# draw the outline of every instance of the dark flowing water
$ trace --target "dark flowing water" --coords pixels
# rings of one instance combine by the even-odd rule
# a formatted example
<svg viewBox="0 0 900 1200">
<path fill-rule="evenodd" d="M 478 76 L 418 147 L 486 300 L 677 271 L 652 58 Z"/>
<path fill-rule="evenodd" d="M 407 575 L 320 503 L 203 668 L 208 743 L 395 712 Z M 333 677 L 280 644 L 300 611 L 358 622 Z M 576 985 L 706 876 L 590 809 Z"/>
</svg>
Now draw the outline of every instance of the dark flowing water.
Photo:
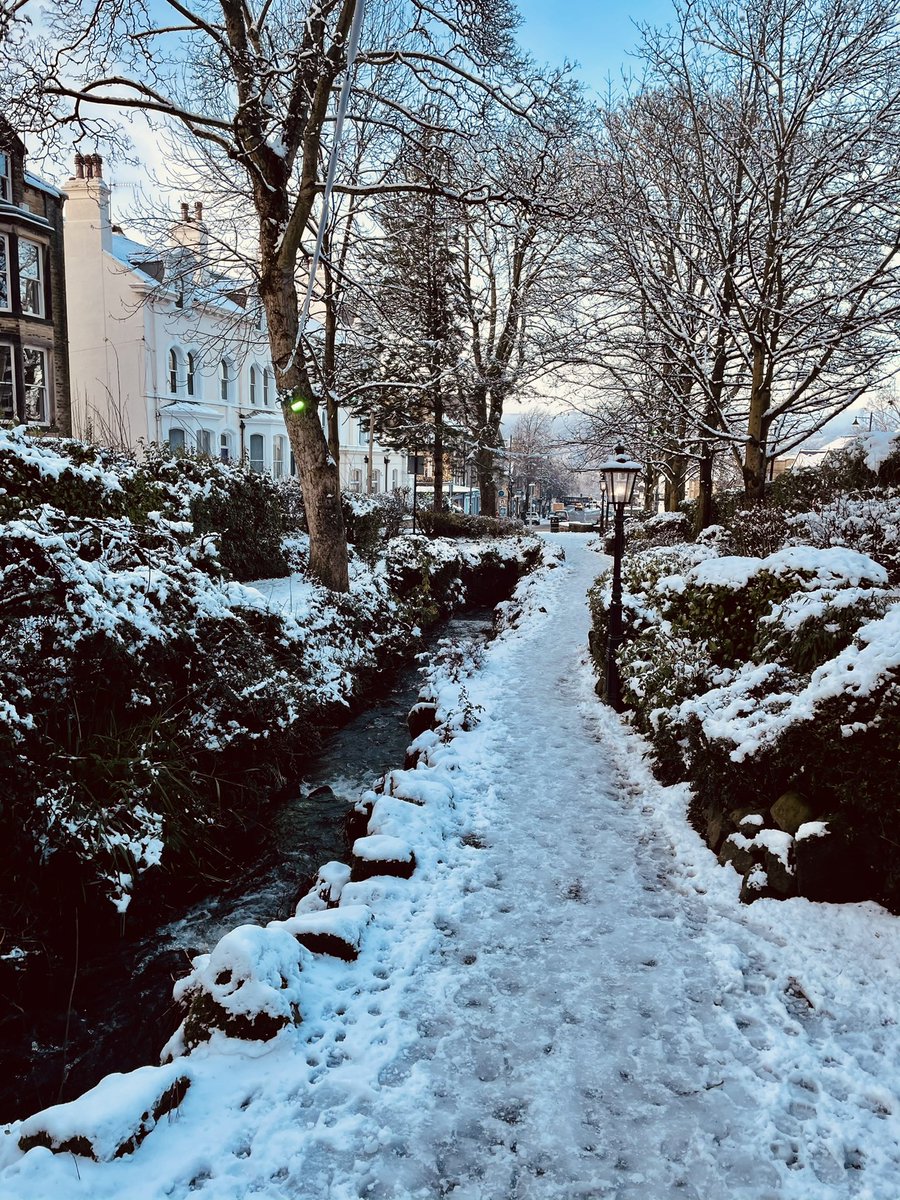
<svg viewBox="0 0 900 1200">
<path fill-rule="evenodd" d="M 342 826 L 347 809 L 388 770 L 402 765 L 409 738 L 405 717 L 417 698 L 420 681 L 419 666 L 414 664 L 395 675 L 389 694 L 358 714 L 327 740 L 319 757 L 268 815 L 268 826 L 254 863 L 245 865 L 220 891 L 137 941 L 123 940 L 85 962 L 78 952 L 79 930 L 72 926 L 72 960 L 65 964 L 49 955 L 21 976 L 14 996 L 1 997 L 6 1011 L 0 1013 L 0 1122 L 10 1121 L 82 1093 L 112 1071 L 127 1071 L 158 1060 L 160 1051 L 180 1020 L 180 1013 L 171 1000 L 172 983 L 187 973 L 191 956 L 208 949 L 227 931 L 246 922 L 263 923 L 290 915 L 301 892 L 323 862 L 347 859 Z M 440 641 L 459 642 L 489 636 L 492 610 L 482 608 L 452 619 L 433 634 L 422 651 L 427 659 Z"/>
</svg>

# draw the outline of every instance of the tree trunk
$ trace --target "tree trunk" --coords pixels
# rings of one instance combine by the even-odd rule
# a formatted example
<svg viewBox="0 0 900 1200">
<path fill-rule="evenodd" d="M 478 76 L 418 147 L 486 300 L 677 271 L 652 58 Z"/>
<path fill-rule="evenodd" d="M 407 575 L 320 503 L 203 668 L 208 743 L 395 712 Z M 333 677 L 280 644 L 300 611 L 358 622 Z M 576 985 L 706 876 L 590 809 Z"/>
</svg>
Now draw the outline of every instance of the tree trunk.
<svg viewBox="0 0 900 1200">
<path fill-rule="evenodd" d="M 494 471 L 495 459 L 494 449 L 490 447 L 480 447 L 476 453 L 475 461 L 480 495 L 480 511 L 483 516 L 496 517 L 498 505 L 497 484 Z"/>
<path fill-rule="evenodd" d="M 751 501 L 760 502 L 764 499 L 765 485 L 766 455 L 765 441 L 767 426 L 766 418 L 770 403 L 770 388 L 765 369 L 765 354 L 762 346 L 758 344 L 754 347 L 752 380 L 743 468 L 745 494 Z"/>
<path fill-rule="evenodd" d="M 699 494 L 694 523 L 694 532 L 695 536 L 708 527 L 713 523 L 713 462 L 714 458 L 711 446 L 705 442 L 701 452 L 699 467 Z"/>
</svg>

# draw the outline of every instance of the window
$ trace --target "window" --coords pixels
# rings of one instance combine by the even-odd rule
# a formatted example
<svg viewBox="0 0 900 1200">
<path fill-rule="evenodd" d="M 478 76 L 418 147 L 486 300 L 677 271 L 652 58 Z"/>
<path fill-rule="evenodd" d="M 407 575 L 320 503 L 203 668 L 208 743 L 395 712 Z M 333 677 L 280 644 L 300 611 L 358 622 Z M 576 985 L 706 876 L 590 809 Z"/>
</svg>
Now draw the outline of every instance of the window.
<svg viewBox="0 0 900 1200">
<path fill-rule="evenodd" d="M 250 403 L 253 407 L 258 404 L 257 383 L 258 372 L 256 366 L 251 366 L 249 377 L 249 389 Z"/>
<path fill-rule="evenodd" d="M 187 395 L 191 397 L 195 396 L 196 366 L 195 357 L 193 353 L 187 353 L 186 385 Z"/>
<path fill-rule="evenodd" d="M 270 373 L 267 369 L 263 369 L 263 404 L 268 407 L 270 403 Z"/>
<path fill-rule="evenodd" d="M 184 453 L 186 447 L 185 430 L 174 427 L 169 430 L 168 439 L 168 444 L 171 450 L 176 453 Z"/>
<path fill-rule="evenodd" d="M 251 469 L 257 472 L 263 472 L 265 468 L 264 451 L 264 439 L 262 435 L 258 434 L 252 434 L 249 439 L 249 459 Z"/>
<path fill-rule="evenodd" d="M 11 309 L 10 296 L 8 241 L 4 235 L 0 235 L 0 309 Z"/>
<path fill-rule="evenodd" d="M 231 380 L 230 365 L 227 360 L 223 359 L 220 363 L 219 371 L 220 391 L 220 398 L 224 401 L 228 401 L 231 397 Z"/>
<path fill-rule="evenodd" d="M 372 480 L 372 490 L 373 494 L 378 494 L 381 490 L 381 471 L 377 469 L 373 471 Z"/>
<path fill-rule="evenodd" d="M 23 347 L 23 378 L 25 402 L 25 418 L 27 422 L 45 424 L 49 422 L 49 382 L 47 355 L 45 350 L 33 347 Z"/>
<path fill-rule="evenodd" d="M 394 490 L 398 489 L 399 485 L 399 472 L 397 468 L 393 468 L 391 476 L 392 480 L 392 489 Z"/>
<path fill-rule="evenodd" d="M 220 436 L 219 457 L 224 462 L 230 462 L 232 458 L 232 447 L 231 434 L 227 432 L 223 432 Z"/>
<path fill-rule="evenodd" d="M 40 244 L 19 238 L 18 253 L 21 309 L 23 313 L 38 316 L 44 316 L 43 263 L 43 249 Z"/>
<path fill-rule="evenodd" d="M 212 455 L 212 434 L 209 430 L 199 429 L 196 434 L 196 453 L 210 456 Z"/>
<path fill-rule="evenodd" d="M 362 469 L 356 468 L 351 471 L 350 487 L 352 492 L 358 493 L 362 493 Z"/>
<path fill-rule="evenodd" d="M 284 473 L 284 445 L 285 439 L 280 436 L 276 436 L 273 441 L 273 449 L 272 472 L 274 478 L 279 479 L 283 477 Z"/>
<path fill-rule="evenodd" d="M 7 419 L 14 419 L 16 415 L 15 394 L 14 361 L 13 346 L 6 344 L 0 344 L 0 418 Z"/>
<path fill-rule="evenodd" d="M 168 357 L 168 392 L 173 395 L 178 395 L 178 384 L 179 366 L 178 355 L 175 349 L 170 349 Z"/>
<path fill-rule="evenodd" d="M 4 152 L 0 152 L 0 200 L 11 202 L 12 197 L 11 178 L 11 161 L 9 155 Z"/>
<path fill-rule="evenodd" d="M 368 423 L 364 421 L 360 421 L 358 425 L 358 445 L 362 446 L 367 445 L 369 440 Z"/>
</svg>

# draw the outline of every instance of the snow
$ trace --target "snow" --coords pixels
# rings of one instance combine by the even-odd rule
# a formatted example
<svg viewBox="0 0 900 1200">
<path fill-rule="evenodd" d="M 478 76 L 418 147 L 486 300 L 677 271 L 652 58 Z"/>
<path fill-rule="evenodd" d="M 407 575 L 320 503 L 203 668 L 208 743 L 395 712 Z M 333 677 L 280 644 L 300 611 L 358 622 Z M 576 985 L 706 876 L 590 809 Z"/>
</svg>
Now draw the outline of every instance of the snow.
<svg viewBox="0 0 900 1200">
<path fill-rule="evenodd" d="M 411 787 L 418 775 L 444 786 L 402 809 L 397 795 L 377 800 L 390 821 L 404 817 L 418 867 L 409 881 L 382 876 L 351 884 L 341 863 L 326 866 L 317 885 L 342 914 L 362 903 L 372 912 L 355 962 L 305 952 L 289 934 L 290 920 L 266 929 L 245 925 L 196 962 L 191 979 L 230 997 L 220 966 L 271 985 L 255 998 L 267 1004 L 282 990 L 296 998 L 303 1018 L 263 1045 L 217 1036 L 171 1065 L 192 1081 L 178 1112 L 160 1121 L 137 1150 L 109 1163 L 16 1148 L 22 1124 L 0 1134 L 1 1200 L 176 1200 L 195 1194 L 208 1200 L 434 1200 L 442 1195 L 460 1200 L 675 1200 L 887 1200 L 896 1195 L 900 1155 L 900 1027 L 895 1016 L 900 973 L 899 921 L 873 903 L 827 906 L 797 899 L 740 905 L 738 874 L 721 866 L 686 821 L 687 785 L 664 788 L 652 778 L 643 741 L 597 700 L 585 649 L 589 621 L 584 595 L 602 562 L 586 541 L 556 538 L 568 557 L 558 570 L 545 567 L 520 585 L 501 636 L 488 646 L 481 665 L 439 664 L 422 689 L 438 708 L 439 730 L 421 744 L 424 760 L 398 782 Z M 104 1105 L 125 1127 L 146 1101 L 132 1074 L 104 1080 Z"/>
</svg>

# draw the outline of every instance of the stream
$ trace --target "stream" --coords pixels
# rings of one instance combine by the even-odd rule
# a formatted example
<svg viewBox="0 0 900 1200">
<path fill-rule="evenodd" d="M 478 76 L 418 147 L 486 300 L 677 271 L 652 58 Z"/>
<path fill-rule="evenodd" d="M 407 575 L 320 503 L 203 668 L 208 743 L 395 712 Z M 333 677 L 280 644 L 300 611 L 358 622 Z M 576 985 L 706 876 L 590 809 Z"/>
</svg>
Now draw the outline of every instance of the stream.
<svg viewBox="0 0 900 1200">
<path fill-rule="evenodd" d="M 161 1050 L 183 1015 L 171 998 L 172 984 L 188 972 L 192 956 L 211 948 L 225 932 L 243 923 L 261 923 L 287 917 L 321 864 L 331 859 L 346 860 L 343 817 L 364 789 L 372 787 L 389 769 L 402 766 L 409 736 L 405 717 L 419 695 L 420 667 L 414 662 L 394 674 L 389 691 L 327 738 L 320 753 L 269 814 L 266 836 L 255 857 L 218 891 L 176 918 L 133 940 L 122 939 L 88 961 L 79 961 L 77 925 L 73 930 L 73 959 L 63 962 L 48 955 L 24 977 L 17 997 L 5 997 L 7 1011 L 0 1013 L 0 1123 L 24 1117 L 45 1107 L 77 1097 L 109 1073 L 158 1062 Z M 439 643 L 486 639 L 491 630 L 492 610 L 486 607 L 456 616 L 434 630 L 419 652 L 429 659 Z"/>
</svg>

